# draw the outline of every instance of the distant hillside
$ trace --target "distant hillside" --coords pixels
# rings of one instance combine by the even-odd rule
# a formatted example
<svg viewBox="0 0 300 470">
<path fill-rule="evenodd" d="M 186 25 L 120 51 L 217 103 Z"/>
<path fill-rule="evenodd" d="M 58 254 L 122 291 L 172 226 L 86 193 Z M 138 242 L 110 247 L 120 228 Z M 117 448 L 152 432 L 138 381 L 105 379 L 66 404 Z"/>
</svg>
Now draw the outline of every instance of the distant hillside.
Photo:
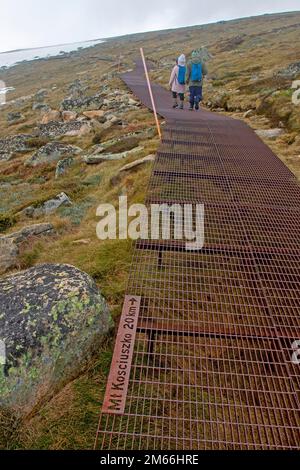
<svg viewBox="0 0 300 470">
<path fill-rule="evenodd" d="M 287 13 L 261 16 L 213 24 L 134 36 L 124 40 L 144 46 L 147 55 L 151 58 L 157 60 L 160 70 L 156 77 L 165 83 L 171 65 L 178 54 L 184 52 L 188 55 L 193 48 L 206 47 L 213 57 L 209 62 L 210 79 L 206 88 L 206 101 L 215 103 L 227 111 L 246 111 L 252 108 L 269 117 L 275 126 L 282 122 L 289 130 L 300 131 L 300 114 L 291 102 L 291 86 L 294 79 L 300 78 L 300 12 Z M 219 95 L 224 95 L 221 101 Z M 159 78 L 162 71 L 164 76 Z"/>
</svg>

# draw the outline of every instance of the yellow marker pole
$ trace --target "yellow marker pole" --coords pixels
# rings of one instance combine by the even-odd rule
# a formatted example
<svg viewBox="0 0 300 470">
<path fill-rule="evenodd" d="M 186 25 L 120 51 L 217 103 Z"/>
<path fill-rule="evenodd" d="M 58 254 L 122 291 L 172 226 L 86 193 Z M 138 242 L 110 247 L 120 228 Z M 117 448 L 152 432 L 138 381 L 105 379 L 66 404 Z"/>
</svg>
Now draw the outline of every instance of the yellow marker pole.
<svg viewBox="0 0 300 470">
<path fill-rule="evenodd" d="M 160 139 L 162 138 L 161 130 L 160 125 L 158 118 L 158 117 L 155 104 L 150 81 L 147 67 L 144 55 L 143 48 L 140 48 L 140 51 L 142 59 L 146 77 L 147 82 L 150 96 L 153 110 L 155 118 L 157 128 Z"/>
</svg>

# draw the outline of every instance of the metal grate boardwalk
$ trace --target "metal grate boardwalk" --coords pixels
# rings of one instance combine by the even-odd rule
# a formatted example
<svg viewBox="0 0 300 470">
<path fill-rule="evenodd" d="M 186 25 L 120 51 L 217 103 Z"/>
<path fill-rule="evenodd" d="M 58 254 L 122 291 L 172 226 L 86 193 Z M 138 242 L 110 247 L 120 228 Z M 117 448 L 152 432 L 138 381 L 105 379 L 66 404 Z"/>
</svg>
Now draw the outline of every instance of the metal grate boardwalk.
<svg viewBox="0 0 300 470">
<path fill-rule="evenodd" d="M 300 187 L 293 175 L 262 141 L 242 122 L 212 113 L 171 110 L 169 93 L 155 84 L 153 90 L 159 114 L 166 118 L 166 124 L 149 185 L 146 203 L 203 203 L 205 207 L 205 246 L 198 252 L 186 252 L 184 241 L 139 240 L 135 246 L 123 315 L 130 314 L 130 305 L 138 304 L 135 320 L 136 334 L 133 338 L 132 357 L 128 387 L 123 397 L 125 409 L 102 410 L 95 447 L 105 449 L 145 449 L 149 450 L 214 449 L 300 449 L 299 419 L 300 397 L 299 365 L 292 363 L 292 343 L 300 338 L 299 302 L 300 268 Z M 139 62 L 135 71 L 124 75 L 124 80 L 133 92 L 146 106 L 151 107 L 142 67 Z M 113 363 L 108 385 L 112 385 L 117 365 Z M 118 335 L 116 350 L 124 343 Z"/>
</svg>

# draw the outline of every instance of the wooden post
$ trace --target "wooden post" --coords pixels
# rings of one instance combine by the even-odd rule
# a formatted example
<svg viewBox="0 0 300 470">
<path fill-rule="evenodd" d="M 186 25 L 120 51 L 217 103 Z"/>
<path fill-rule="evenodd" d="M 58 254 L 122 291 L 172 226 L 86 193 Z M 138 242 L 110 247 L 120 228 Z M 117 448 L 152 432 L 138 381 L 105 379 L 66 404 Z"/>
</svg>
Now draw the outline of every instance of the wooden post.
<svg viewBox="0 0 300 470">
<path fill-rule="evenodd" d="M 141 54 L 145 72 L 147 82 L 150 96 L 151 101 L 154 114 L 157 128 L 160 139 L 162 138 L 161 130 L 160 125 L 158 118 L 158 117 L 155 104 L 150 81 L 147 67 L 144 55 L 143 48 L 140 48 L 140 52 Z"/>
</svg>

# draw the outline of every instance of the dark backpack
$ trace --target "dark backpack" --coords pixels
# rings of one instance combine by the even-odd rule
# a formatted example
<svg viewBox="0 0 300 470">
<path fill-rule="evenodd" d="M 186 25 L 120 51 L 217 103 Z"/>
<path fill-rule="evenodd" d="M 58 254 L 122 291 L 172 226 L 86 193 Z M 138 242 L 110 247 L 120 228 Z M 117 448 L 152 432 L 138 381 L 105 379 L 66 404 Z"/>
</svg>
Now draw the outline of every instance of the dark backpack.
<svg viewBox="0 0 300 470">
<path fill-rule="evenodd" d="M 202 72 L 202 64 L 200 63 L 196 64 L 194 63 L 192 64 L 191 75 L 191 81 L 197 82 L 201 82 L 202 80 L 203 75 Z"/>
<path fill-rule="evenodd" d="M 179 67 L 178 78 L 178 83 L 182 85 L 185 85 L 186 69 L 186 67 L 184 66 L 177 66 Z"/>
</svg>

